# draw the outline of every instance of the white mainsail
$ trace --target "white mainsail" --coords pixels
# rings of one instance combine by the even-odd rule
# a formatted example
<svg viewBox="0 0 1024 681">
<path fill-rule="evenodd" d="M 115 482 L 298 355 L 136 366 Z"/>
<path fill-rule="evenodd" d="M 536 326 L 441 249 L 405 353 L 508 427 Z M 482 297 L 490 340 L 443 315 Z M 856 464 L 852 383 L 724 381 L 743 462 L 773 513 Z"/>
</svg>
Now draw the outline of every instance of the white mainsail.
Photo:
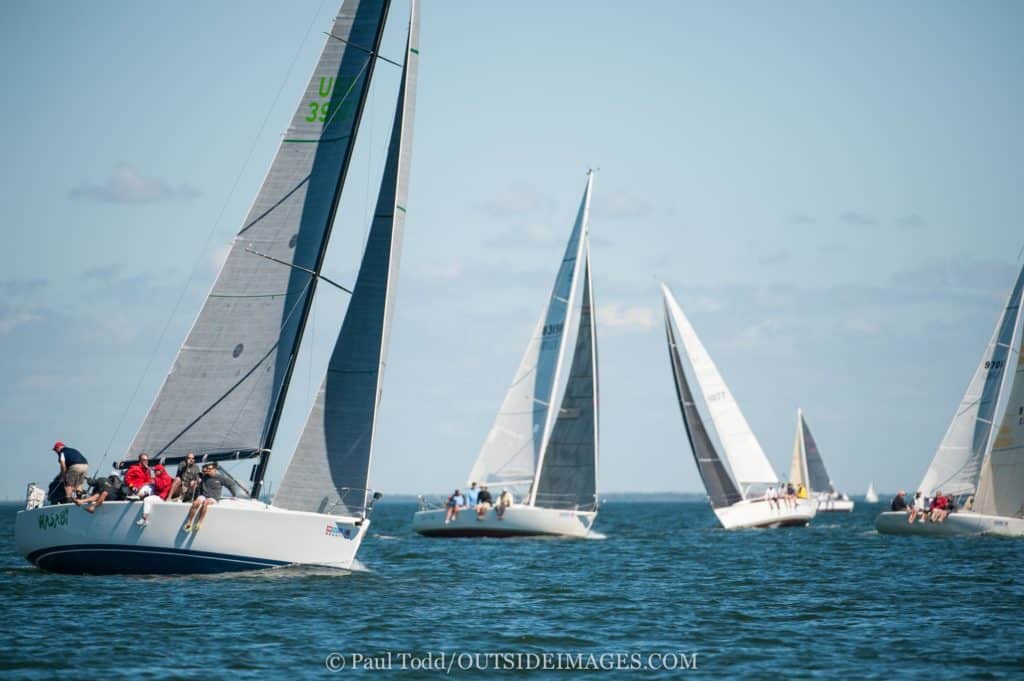
<svg viewBox="0 0 1024 681">
<path fill-rule="evenodd" d="M 984 353 L 941 443 L 918 488 L 928 497 L 939 491 L 957 496 L 974 493 L 990 441 L 990 437 L 1004 377 L 1008 354 L 1019 315 L 1024 274 L 1022 268 Z"/>
<path fill-rule="evenodd" d="M 367 503 L 367 484 L 375 425 L 385 367 L 406 211 L 417 73 L 419 16 L 413 0 L 404 66 L 389 148 L 375 210 L 352 297 L 323 381 L 295 451 L 274 501 L 276 506 L 298 511 L 333 512 L 362 515 Z"/>
<path fill-rule="evenodd" d="M 750 485 L 760 483 L 778 483 L 777 476 L 720 373 L 687 318 L 667 287 L 662 283 L 662 288 L 691 365 L 695 374 L 717 434 L 734 477 L 743 490 L 745 496 Z"/>
<path fill-rule="evenodd" d="M 536 491 L 541 460 L 555 424 L 568 379 L 566 365 L 569 353 L 575 346 L 574 322 L 581 317 L 580 297 L 583 279 L 579 275 L 586 261 L 590 196 L 592 184 L 592 173 L 588 173 L 584 195 L 547 305 L 530 339 L 514 378 L 469 476 L 470 481 L 497 487 L 510 487 L 522 493 L 529 489 L 531 504 Z"/>
<path fill-rule="evenodd" d="M 879 498 L 874 488 L 873 482 L 869 482 L 869 486 L 865 494 L 865 501 L 868 503 L 878 503 Z"/>
<path fill-rule="evenodd" d="M 154 457 L 179 457 L 191 450 L 201 454 L 219 450 L 257 452 L 271 447 L 326 248 L 382 36 L 387 4 L 384 0 L 348 0 L 341 9 L 294 116 L 249 213 L 210 292 L 125 458 L 133 458 L 144 450 Z"/>
</svg>

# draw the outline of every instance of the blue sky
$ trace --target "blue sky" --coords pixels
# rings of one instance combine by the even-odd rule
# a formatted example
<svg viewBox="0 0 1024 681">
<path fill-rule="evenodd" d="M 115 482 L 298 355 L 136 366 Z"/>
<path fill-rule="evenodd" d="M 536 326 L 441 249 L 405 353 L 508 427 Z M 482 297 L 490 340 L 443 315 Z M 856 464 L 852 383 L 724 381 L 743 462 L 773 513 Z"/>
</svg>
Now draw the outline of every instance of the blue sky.
<svg viewBox="0 0 1024 681">
<path fill-rule="evenodd" d="M 664 345 L 657 280 L 671 284 L 777 469 L 787 471 L 798 405 L 803 408 L 835 481 L 844 489 L 913 487 L 923 474 L 988 339 L 1019 262 L 1024 115 L 1024 7 L 1014 2 L 487 3 L 426 0 L 422 7 L 422 53 L 407 235 L 371 482 L 386 492 L 439 491 L 463 481 L 489 428 L 552 281 L 589 166 L 601 167 L 593 187 L 592 254 L 601 364 L 603 490 L 699 490 L 700 484 L 682 430 Z M 135 432 L 217 272 L 218 261 L 256 193 L 337 9 L 332 2 L 3 3 L 4 161 L 0 165 L 0 210 L 6 247 L 0 256 L 0 432 L 4 434 L 2 497 L 21 497 L 26 482 L 52 476 L 51 441 L 63 438 L 95 462 L 120 456 Z M 382 164 L 399 70 L 380 68 L 325 271 L 337 281 L 352 280 Z M 324 294 L 317 305 L 269 475 L 279 480 L 323 369 L 346 300 Z M 407 4 L 396 1 L 384 52 L 400 56 Z"/>
</svg>

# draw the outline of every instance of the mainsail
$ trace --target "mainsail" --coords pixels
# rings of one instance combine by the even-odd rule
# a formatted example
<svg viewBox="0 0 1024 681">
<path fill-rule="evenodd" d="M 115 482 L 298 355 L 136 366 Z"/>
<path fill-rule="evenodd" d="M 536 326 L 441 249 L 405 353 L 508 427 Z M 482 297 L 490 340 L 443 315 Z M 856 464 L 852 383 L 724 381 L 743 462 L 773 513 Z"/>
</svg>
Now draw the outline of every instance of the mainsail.
<svg viewBox="0 0 1024 681">
<path fill-rule="evenodd" d="M 712 442 L 699 413 L 686 377 L 672 325 L 673 309 L 680 308 L 666 285 L 662 284 L 664 300 L 666 334 L 675 385 L 687 435 L 695 461 L 707 492 L 712 508 L 720 508 L 732 505 L 742 500 L 742 495 L 726 469 Z"/>
<path fill-rule="evenodd" d="M 691 365 L 696 376 L 709 412 L 730 467 L 742 489 L 758 483 L 778 483 L 778 478 L 725 382 L 682 310 L 674 298 L 668 297 L 670 309 Z M 663 284 L 663 292 L 670 293 Z"/>
<path fill-rule="evenodd" d="M 203 307 L 126 455 L 127 459 L 145 450 L 155 457 L 226 450 L 258 451 L 271 446 L 329 237 L 383 31 L 388 0 L 349 0 L 341 9 L 299 105 L 258 194 Z"/>
<path fill-rule="evenodd" d="M 375 211 L 355 287 L 324 378 L 294 454 L 273 504 L 292 510 L 356 514 L 364 513 L 374 430 L 386 360 L 392 310 L 405 221 L 418 63 L 418 14 L 413 0 L 403 73 L 388 152 Z"/>
<path fill-rule="evenodd" d="M 560 394 L 568 380 L 563 375 L 569 348 L 575 348 L 575 337 L 564 330 L 572 328 L 572 320 L 580 314 L 580 273 L 586 251 L 589 208 L 592 174 L 588 174 L 584 195 L 548 302 L 529 342 L 518 369 L 470 474 L 469 480 L 496 487 L 504 486 L 536 493 L 539 465 L 560 409 L 551 407 L 560 403 Z"/>
<path fill-rule="evenodd" d="M 585 510 L 597 510 L 598 440 L 598 389 L 596 331 L 593 310 L 589 258 L 589 248 L 584 251 L 583 293 L 574 353 L 561 405 L 541 463 L 534 504 L 541 507 Z"/>
<path fill-rule="evenodd" d="M 1024 277 L 1022 269 L 1009 296 L 989 343 L 943 439 L 918 489 L 929 497 L 939 491 L 954 495 L 970 494 L 975 491 L 989 444 L 996 409 L 1004 379 L 1008 354 L 1019 315 Z"/>
<path fill-rule="evenodd" d="M 798 418 L 796 436 L 790 470 L 790 482 L 797 484 L 803 484 L 809 491 L 831 493 L 836 491 L 828 474 L 816 443 L 803 416 L 803 411 L 798 409 Z"/>
</svg>

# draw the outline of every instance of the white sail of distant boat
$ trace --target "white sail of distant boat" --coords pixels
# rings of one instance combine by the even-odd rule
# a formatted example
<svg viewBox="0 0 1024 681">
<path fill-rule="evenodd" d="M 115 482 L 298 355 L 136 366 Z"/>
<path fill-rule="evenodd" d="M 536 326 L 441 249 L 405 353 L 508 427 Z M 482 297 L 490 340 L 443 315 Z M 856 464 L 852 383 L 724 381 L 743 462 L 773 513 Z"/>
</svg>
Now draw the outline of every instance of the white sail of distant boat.
<svg viewBox="0 0 1024 681">
<path fill-rule="evenodd" d="M 875 521 L 879 532 L 944 536 L 962 534 L 994 534 L 1008 536 L 1024 536 L 1024 459 L 1020 456 L 1024 448 L 1024 370 L 1021 359 L 1022 321 L 1021 300 L 1024 289 L 1024 267 L 1019 273 L 998 321 L 992 338 L 920 487 L 926 497 L 942 493 L 962 505 L 942 522 L 922 522 L 908 523 L 901 512 L 882 513 Z M 1007 365 L 1014 367 L 1007 375 Z"/>
<path fill-rule="evenodd" d="M 810 497 L 818 500 L 818 511 L 836 511 L 849 512 L 853 510 L 855 504 L 847 495 L 838 493 L 827 471 L 819 449 L 805 420 L 802 409 L 798 409 L 797 427 L 791 460 L 789 480 L 793 485 L 803 485 Z"/>
<path fill-rule="evenodd" d="M 873 481 L 869 482 L 869 486 L 865 494 L 865 502 L 872 504 L 877 503 L 879 499 L 878 495 L 873 485 Z"/>
<path fill-rule="evenodd" d="M 753 484 L 778 484 L 778 478 L 719 371 L 682 310 L 666 286 L 662 284 L 663 293 L 668 301 L 672 316 L 700 388 L 727 461 L 744 494 Z"/>
<path fill-rule="evenodd" d="M 550 296 L 530 339 L 511 384 L 470 473 L 469 481 L 496 490 L 506 489 L 521 501 L 500 519 L 489 514 L 474 522 L 461 521 L 444 525 L 444 512 L 425 508 L 414 516 L 414 529 L 427 536 L 539 534 L 583 535 L 588 532 L 597 512 L 598 440 L 598 394 L 596 324 L 593 312 L 588 225 L 593 172 L 588 172 L 586 187 Z M 569 513 L 553 514 L 540 512 L 556 509 Z"/>
<path fill-rule="evenodd" d="M 181 462 L 188 451 L 207 463 L 256 457 L 250 498 L 226 499 L 212 507 L 200 533 L 182 522 L 189 504 L 156 504 L 148 524 L 135 522 L 142 504 L 110 501 L 90 515 L 78 509 L 22 511 L 16 525 L 19 548 L 33 563 L 54 571 L 99 573 L 210 572 L 250 569 L 294 563 L 349 567 L 368 526 L 367 476 L 386 355 L 405 215 L 418 54 L 418 10 L 413 0 L 401 79 L 385 167 L 360 269 L 331 359 L 329 368 L 273 507 L 258 500 L 295 363 L 319 282 L 335 285 L 321 270 L 378 56 L 389 4 L 387 0 L 346 0 L 334 22 L 315 69 L 253 205 L 192 328 L 120 466 L 124 467 L 143 452 L 168 465 Z M 74 513 L 59 532 L 38 533 L 35 514 Z"/>
<path fill-rule="evenodd" d="M 724 381 L 669 288 L 662 283 L 667 341 L 677 396 L 690 445 L 715 515 L 725 528 L 806 525 L 816 512 L 816 503 L 808 499 L 793 499 L 780 502 L 751 496 L 751 487 L 757 483 L 777 483 L 777 477 Z M 715 449 L 696 404 L 685 373 L 674 329 L 678 329 L 687 356 L 697 378 L 733 475 L 729 473 Z M 723 435 L 722 428 L 727 428 L 727 434 Z"/>
</svg>

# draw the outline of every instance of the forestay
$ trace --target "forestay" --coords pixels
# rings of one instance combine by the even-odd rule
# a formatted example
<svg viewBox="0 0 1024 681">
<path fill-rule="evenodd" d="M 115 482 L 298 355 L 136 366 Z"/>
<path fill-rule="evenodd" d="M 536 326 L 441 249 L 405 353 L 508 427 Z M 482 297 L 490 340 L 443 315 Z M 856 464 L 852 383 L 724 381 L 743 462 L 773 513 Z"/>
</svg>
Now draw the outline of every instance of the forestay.
<svg viewBox="0 0 1024 681">
<path fill-rule="evenodd" d="M 742 496 L 718 454 L 704 425 L 686 377 L 672 325 L 673 310 L 679 307 L 667 286 L 662 284 L 665 307 L 665 323 L 667 340 L 674 381 L 686 432 L 697 467 L 703 481 L 712 508 L 720 508 L 732 505 L 742 500 Z"/>
<path fill-rule="evenodd" d="M 744 488 L 757 483 L 777 483 L 778 478 L 730 391 L 689 321 L 673 297 L 668 302 L 687 355 L 701 389 L 707 407 L 730 467 L 738 483 Z"/>
<path fill-rule="evenodd" d="M 554 424 L 555 410 L 551 407 L 558 402 L 557 386 L 566 382 L 559 377 L 560 369 L 566 358 L 566 328 L 571 327 L 573 306 L 578 287 L 578 276 L 586 243 L 586 234 L 592 174 L 588 176 L 585 192 L 549 300 L 531 337 L 511 385 L 497 414 L 469 476 L 469 480 L 492 486 L 513 487 L 521 492 L 535 485 L 539 462 L 547 439 Z"/>
<path fill-rule="evenodd" d="M 413 0 L 405 61 L 388 152 L 374 215 L 352 297 L 330 359 L 327 372 L 274 501 L 275 505 L 286 509 L 359 515 L 364 512 L 375 424 L 385 366 L 406 213 L 418 61 L 418 13 Z"/>
<path fill-rule="evenodd" d="M 181 455 L 190 450 L 256 450 L 272 446 L 274 425 L 284 396 L 319 272 L 375 59 L 368 51 L 376 52 L 381 39 L 387 2 L 383 0 L 348 0 L 335 21 L 320 58 L 264 182 L 214 284 L 211 291 L 126 456 L 130 458 L 145 450 L 155 457 Z"/>
<path fill-rule="evenodd" d="M 574 353 L 560 408 L 542 460 L 534 504 L 542 507 L 586 510 L 597 510 L 598 432 L 598 388 L 596 335 L 589 262 L 589 251 L 584 250 L 583 293 Z"/>
<path fill-rule="evenodd" d="M 988 446 L 995 412 L 1004 378 L 1008 354 L 1019 315 L 1024 275 L 1023 269 L 1018 277 L 979 364 L 938 449 L 918 489 L 930 497 L 939 491 L 954 495 L 970 494 L 975 491 Z"/>
</svg>

